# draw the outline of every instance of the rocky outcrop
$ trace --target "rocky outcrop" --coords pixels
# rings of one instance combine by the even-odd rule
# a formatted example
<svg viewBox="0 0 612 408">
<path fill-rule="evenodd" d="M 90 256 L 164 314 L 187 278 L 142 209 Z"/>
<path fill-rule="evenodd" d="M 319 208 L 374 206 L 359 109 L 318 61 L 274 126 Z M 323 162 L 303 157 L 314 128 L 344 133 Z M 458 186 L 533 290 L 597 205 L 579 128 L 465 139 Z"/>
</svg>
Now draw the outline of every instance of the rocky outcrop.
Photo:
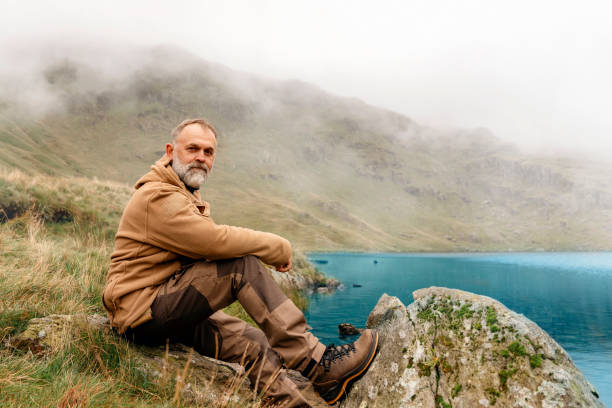
<svg viewBox="0 0 612 408">
<path fill-rule="evenodd" d="M 406 307 L 397 298 L 383 295 L 369 317 L 366 327 L 378 329 L 380 336 L 380 352 L 366 375 L 355 385 L 341 406 L 345 407 L 412 407 L 471 408 L 495 406 L 500 407 L 603 407 L 594 388 L 574 365 L 566 352 L 549 336 L 532 321 L 512 311 L 493 299 L 458 290 L 433 287 L 414 291 L 415 302 Z"/>
<path fill-rule="evenodd" d="M 144 376 L 162 385 L 173 384 L 182 404 L 189 406 L 249 406 L 257 397 L 251 388 L 242 366 L 203 356 L 180 344 L 172 344 L 167 347 L 148 347 L 131 344 L 127 353 Z M 107 318 L 99 315 L 88 316 L 80 315 L 51 315 L 46 317 L 31 319 L 25 331 L 10 340 L 10 347 L 28 350 L 38 356 L 55 353 L 78 339 L 85 337 L 83 333 L 93 332 L 101 335 L 102 342 L 126 345 L 126 341 L 111 333 Z M 325 403 L 312 388 L 309 382 L 296 371 L 288 370 L 287 374 L 298 386 L 306 399 L 315 407 L 327 407 Z"/>
<path fill-rule="evenodd" d="M 331 293 L 338 289 L 341 290 L 345 287 L 341 282 L 334 278 L 329 277 L 320 272 L 308 259 L 304 253 L 299 250 L 294 249 L 292 256 L 293 258 L 293 265 L 290 271 L 281 273 L 276 271 L 273 267 L 268 267 L 272 277 L 281 287 L 290 291 L 296 290 L 307 295 L 314 293 Z"/>
<path fill-rule="evenodd" d="M 344 287 L 342 283 L 336 279 L 324 277 L 325 278 L 317 280 L 314 276 L 302 273 L 298 270 L 293 270 L 284 273 L 278 272 L 272 268 L 269 268 L 273 278 L 281 287 L 294 288 L 299 290 L 307 294 L 312 294 L 313 292 L 322 293 L 331 293 L 336 290 Z"/>
</svg>

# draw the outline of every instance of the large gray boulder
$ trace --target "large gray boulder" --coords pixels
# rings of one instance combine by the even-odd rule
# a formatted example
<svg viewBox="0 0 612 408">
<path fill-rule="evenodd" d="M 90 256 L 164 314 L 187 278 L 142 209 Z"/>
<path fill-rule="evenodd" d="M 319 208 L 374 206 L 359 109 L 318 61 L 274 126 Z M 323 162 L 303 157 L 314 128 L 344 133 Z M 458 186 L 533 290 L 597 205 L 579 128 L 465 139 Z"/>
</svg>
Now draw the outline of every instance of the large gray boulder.
<svg viewBox="0 0 612 408">
<path fill-rule="evenodd" d="M 380 351 L 370 370 L 352 389 L 341 407 L 412 407 L 473 408 L 494 406 L 499 407 L 603 407 L 594 388 L 574 365 L 566 352 L 548 335 L 529 319 L 512 311 L 493 299 L 458 290 L 436 287 L 418 290 L 413 293 L 415 301 L 406 308 L 397 298 L 383 295 L 369 317 L 367 326 L 380 332 Z"/>
</svg>

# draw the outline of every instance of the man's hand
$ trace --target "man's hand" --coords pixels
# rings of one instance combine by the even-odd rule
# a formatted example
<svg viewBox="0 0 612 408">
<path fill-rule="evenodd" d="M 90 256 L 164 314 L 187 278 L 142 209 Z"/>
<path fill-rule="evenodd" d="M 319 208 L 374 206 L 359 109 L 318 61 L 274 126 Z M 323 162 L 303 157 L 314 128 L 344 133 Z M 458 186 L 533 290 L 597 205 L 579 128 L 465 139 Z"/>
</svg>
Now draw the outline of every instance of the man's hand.
<svg viewBox="0 0 612 408">
<path fill-rule="evenodd" d="M 290 270 L 292 265 L 292 256 L 291 254 L 289 260 L 287 264 L 275 266 L 276 270 L 279 272 L 286 272 Z"/>
</svg>

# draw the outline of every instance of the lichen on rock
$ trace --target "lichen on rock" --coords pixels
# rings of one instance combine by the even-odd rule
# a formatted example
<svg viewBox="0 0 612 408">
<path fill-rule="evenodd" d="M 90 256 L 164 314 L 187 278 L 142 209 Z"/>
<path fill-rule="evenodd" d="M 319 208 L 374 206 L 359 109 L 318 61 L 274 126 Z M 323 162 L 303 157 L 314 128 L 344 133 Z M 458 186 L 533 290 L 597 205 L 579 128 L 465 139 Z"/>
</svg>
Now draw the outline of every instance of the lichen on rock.
<svg viewBox="0 0 612 408">
<path fill-rule="evenodd" d="M 510 310 L 494 299 L 454 289 L 433 287 L 414 291 L 413 296 L 415 301 L 406 308 L 398 298 L 383 295 L 369 317 L 367 327 L 377 329 L 380 334 L 380 351 L 371 368 L 342 403 L 342 407 L 360 407 L 365 401 L 368 407 L 451 407 L 455 408 L 488 406 L 509 407 L 603 407 L 593 387 L 574 365 L 566 352 L 547 334 L 529 319 Z M 373 389 L 377 389 L 377 398 L 371 398 Z"/>
</svg>

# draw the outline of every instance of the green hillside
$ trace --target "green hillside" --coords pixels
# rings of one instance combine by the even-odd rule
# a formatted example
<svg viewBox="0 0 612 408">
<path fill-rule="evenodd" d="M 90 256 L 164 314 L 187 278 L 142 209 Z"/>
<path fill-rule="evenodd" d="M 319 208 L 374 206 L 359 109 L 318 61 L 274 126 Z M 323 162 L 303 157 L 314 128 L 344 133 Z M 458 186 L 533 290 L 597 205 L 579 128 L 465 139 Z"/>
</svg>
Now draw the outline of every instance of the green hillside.
<svg viewBox="0 0 612 408">
<path fill-rule="evenodd" d="M 109 78 L 93 64 L 64 58 L 47 64 L 39 71 L 46 90 L 56 102 L 42 114 L 34 114 L 7 97 L 0 101 L 0 165 L 30 174 L 41 173 L 54 176 L 78 176 L 133 184 L 161 155 L 170 130 L 184 118 L 205 116 L 220 130 L 219 150 L 213 175 L 203 190 L 204 198 L 211 203 L 214 220 L 280 233 L 307 250 L 483 251 L 488 250 L 582 250 L 611 249 L 612 181 L 608 167 L 570 159 L 528 156 L 482 129 L 443 132 L 421 126 L 407 117 L 354 100 L 331 95 L 313 86 L 295 81 L 279 82 L 253 76 L 198 59 L 179 50 L 166 47 L 141 52 L 147 55 L 137 69 Z"/>
</svg>

